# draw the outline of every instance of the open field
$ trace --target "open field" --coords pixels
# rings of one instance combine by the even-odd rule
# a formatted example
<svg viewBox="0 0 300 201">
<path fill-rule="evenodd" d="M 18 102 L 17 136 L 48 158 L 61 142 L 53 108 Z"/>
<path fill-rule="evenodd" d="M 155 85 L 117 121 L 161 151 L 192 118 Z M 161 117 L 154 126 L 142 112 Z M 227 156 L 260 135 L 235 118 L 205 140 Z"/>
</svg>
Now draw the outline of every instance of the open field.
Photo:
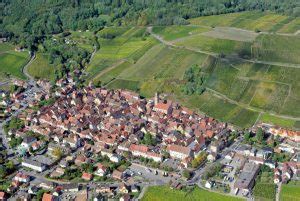
<svg viewBox="0 0 300 201">
<path fill-rule="evenodd" d="M 26 63 L 29 59 L 29 55 L 27 51 L 21 52 L 15 52 L 10 44 L 3 43 L 1 44 L 0 45 L 0 51 L 3 53 L 0 53 L 0 72 L 4 73 L 8 73 L 12 76 L 18 77 L 18 78 L 22 79 L 26 79 L 22 72 L 22 68 Z"/>
<path fill-rule="evenodd" d="M 299 201 L 300 199 L 300 187 L 299 185 L 287 184 L 283 184 L 281 189 L 280 196 L 280 201 Z"/>
<path fill-rule="evenodd" d="M 173 200 L 180 201 L 190 201 L 192 200 L 207 201 L 211 200 L 216 201 L 228 201 L 243 200 L 243 199 L 235 197 L 224 195 L 226 194 L 220 194 L 215 192 L 211 192 L 197 187 L 193 190 L 191 192 L 187 192 L 183 191 L 170 189 L 168 186 L 155 186 L 153 187 L 149 187 L 143 198 L 140 200 L 145 201 L 175 201 Z"/>
<path fill-rule="evenodd" d="M 206 32 L 211 30 L 211 28 L 207 27 L 186 26 L 159 26 L 157 27 L 153 27 L 153 32 L 157 34 L 162 36 L 165 40 L 169 41 L 184 37 L 185 37 L 201 33 Z"/>
<path fill-rule="evenodd" d="M 280 28 L 285 26 L 290 27 L 295 27 L 295 25 L 287 25 L 291 23 L 288 16 L 281 15 L 269 12 L 248 11 L 244 12 L 225 14 L 217 15 L 200 17 L 189 20 L 191 24 L 198 25 L 215 27 L 218 26 L 234 27 L 239 28 L 250 30 L 273 31 Z M 295 32 L 296 28 L 285 28 L 286 32 L 293 33 Z M 296 24 L 298 22 L 292 22 Z M 276 27 L 276 29 L 273 28 Z"/>
<path fill-rule="evenodd" d="M 37 53 L 35 59 L 28 68 L 28 73 L 32 76 L 36 78 L 40 78 L 44 79 L 53 80 L 55 79 L 55 67 L 54 65 L 50 65 L 48 61 L 48 56 L 44 54 L 40 53 Z"/>
</svg>

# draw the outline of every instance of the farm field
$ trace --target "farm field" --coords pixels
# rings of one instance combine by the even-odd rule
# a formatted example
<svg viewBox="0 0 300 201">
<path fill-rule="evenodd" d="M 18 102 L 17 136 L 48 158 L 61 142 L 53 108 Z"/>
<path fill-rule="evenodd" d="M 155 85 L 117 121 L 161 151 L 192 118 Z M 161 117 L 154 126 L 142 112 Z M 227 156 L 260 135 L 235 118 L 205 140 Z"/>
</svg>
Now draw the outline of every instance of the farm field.
<svg viewBox="0 0 300 201">
<path fill-rule="evenodd" d="M 184 37 L 185 37 L 206 32 L 211 30 L 211 28 L 207 27 L 188 26 L 156 26 L 158 27 L 153 27 L 153 32 L 157 34 L 162 36 L 165 40 L 169 41 Z"/>
<path fill-rule="evenodd" d="M 144 28 L 123 28 L 119 30 L 112 30 L 112 28 L 108 28 L 101 31 L 97 34 L 101 37 L 107 37 L 98 39 L 100 46 L 100 50 L 97 51 L 95 55 L 87 69 L 87 72 L 89 72 L 91 77 L 93 77 L 106 68 L 115 64 L 120 60 L 128 60 L 134 62 L 139 59 L 142 55 L 156 43 L 156 41 L 150 37 L 144 36 L 146 29 Z"/>
<path fill-rule="evenodd" d="M 167 186 L 152 186 L 154 187 L 149 187 L 144 196 L 141 200 L 144 201 L 171 201 L 175 200 L 180 201 L 189 201 L 193 200 L 206 201 L 212 200 L 217 201 L 228 201 L 243 200 L 243 199 L 213 192 L 210 192 L 203 189 L 201 189 L 197 187 L 193 190 L 190 192 L 186 192 L 178 190 L 171 189 Z"/>
<path fill-rule="evenodd" d="M 170 95 L 172 99 L 178 101 L 187 106 L 223 121 L 229 122 L 241 127 L 245 127 L 252 126 L 258 118 L 260 111 L 272 112 L 272 113 L 297 117 L 300 115 L 300 105 L 295 103 L 300 99 L 298 80 L 299 81 L 300 69 L 243 62 L 234 62 L 215 58 L 188 50 L 169 47 L 161 44 L 154 46 L 148 51 L 135 63 L 125 62 L 102 75 L 99 79 L 109 87 L 116 88 L 118 87 L 131 89 L 139 92 L 143 96 L 152 98 L 155 92 L 160 91 Z M 183 94 L 181 89 L 184 82 L 183 77 L 185 70 L 194 64 L 198 64 L 201 68 L 201 71 L 206 77 L 205 87 L 207 88 L 207 92 L 200 96 L 199 95 L 187 96 Z M 276 116 L 277 119 L 268 117 L 267 113 L 260 119 L 268 122 L 272 121 L 276 124 L 278 123 L 285 127 L 293 127 L 296 122 L 288 119 L 282 119 Z"/>
<path fill-rule="evenodd" d="M 239 63 L 235 64 L 223 62 L 219 60 L 214 65 L 210 65 L 202 72 L 208 77 L 205 84 L 208 88 L 212 89 L 220 93 L 237 102 L 266 111 L 269 111 L 281 114 L 288 114 L 296 117 L 300 115 L 300 107 L 293 103 L 293 110 L 287 102 L 299 100 L 299 91 L 297 93 L 300 69 L 265 65 L 261 64 Z M 285 78 L 289 77 L 289 79 Z"/>
<path fill-rule="evenodd" d="M 54 65 L 50 65 L 48 61 L 48 56 L 44 54 L 40 53 L 37 53 L 35 59 L 28 68 L 28 73 L 32 76 L 36 78 L 40 78 L 44 79 L 53 80 L 55 79 L 55 67 Z"/>
<path fill-rule="evenodd" d="M 14 51 L 12 46 L 6 43 L 2 43 L 1 45 L 0 43 L 0 72 L 3 73 L 8 73 L 12 76 L 17 77 L 21 79 L 26 79 L 22 72 L 22 68 L 26 63 L 29 59 L 29 55 L 27 51 L 21 52 L 16 52 Z"/>
<path fill-rule="evenodd" d="M 271 61 L 279 62 L 292 63 L 300 64 L 300 58 L 296 55 L 300 55 L 300 48 L 298 47 L 300 43 L 300 37 L 296 36 L 285 36 L 277 35 L 261 34 L 252 45 L 252 57 L 256 58 L 260 60 Z"/>
<path fill-rule="evenodd" d="M 298 182 L 298 185 L 290 184 L 283 184 L 281 189 L 280 196 L 280 201 L 299 201 L 300 199 L 300 187 Z"/>
<path fill-rule="evenodd" d="M 300 30 L 300 18 L 296 18 L 292 20 L 288 23 L 283 25 L 278 31 L 278 32 L 285 33 L 294 33 L 299 30 Z"/>
<path fill-rule="evenodd" d="M 280 28 L 286 26 L 284 25 L 290 23 L 289 17 L 287 16 L 277 14 L 269 12 L 249 11 L 244 12 L 234 13 L 209 16 L 200 17 L 189 20 L 191 24 L 196 25 L 208 26 L 213 27 L 233 27 L 250 30 L 255 31 L 255 30 L 266 31 L 273 31 Z M 285 32 L 294 33 L 295 28 L 287 28 Z M 293 25 L 285 25 L 291 27 L 289 26 L 293 27 Z"/>
<path fill-rule="evenodd" d="M 193 49 L 197 50 L 197 49 L 208 52 L 222 54 L 220 53 L 227 54 L 232 54 L 241 52 L 245 50 L 250 50 L 251 44 L 250 42 L 244 42 L 232 40 L 222 39 L 212 37 L 203 35 L 192 35 L 194 36 L 187 37 L 182 39 L 175 42 L 175 45 Z"/>
</svg>

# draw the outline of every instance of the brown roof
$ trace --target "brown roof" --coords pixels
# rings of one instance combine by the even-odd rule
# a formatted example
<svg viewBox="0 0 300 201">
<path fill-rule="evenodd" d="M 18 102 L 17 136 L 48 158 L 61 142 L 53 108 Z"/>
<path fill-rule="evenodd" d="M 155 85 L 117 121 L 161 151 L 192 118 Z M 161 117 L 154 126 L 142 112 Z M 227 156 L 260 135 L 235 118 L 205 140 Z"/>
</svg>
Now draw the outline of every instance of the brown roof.
<svg viewBox="0 0 300 201">
<path fill-rule="evenodd" d="M 42 199 L 42 201 L 52 201 L 53 199 L 53 195 L 46 193 L 44 193 Z"/>
</svg>

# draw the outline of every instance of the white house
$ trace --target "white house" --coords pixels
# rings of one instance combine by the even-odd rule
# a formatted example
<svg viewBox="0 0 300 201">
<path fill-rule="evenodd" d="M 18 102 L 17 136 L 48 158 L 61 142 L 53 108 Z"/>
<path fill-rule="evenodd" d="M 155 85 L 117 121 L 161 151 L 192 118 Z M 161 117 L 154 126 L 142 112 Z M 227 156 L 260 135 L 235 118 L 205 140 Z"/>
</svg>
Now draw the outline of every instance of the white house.
<svg viewBox="0 0 300 201">
<path fill-rule="evenodd" d="M 22 166 L 25 167 L 32 169 L 39 172 L 43 172 L 46 168 L 46 165 L 42 163 L 28 159 L 26 159 L 22 162 Z"/>
</svg>

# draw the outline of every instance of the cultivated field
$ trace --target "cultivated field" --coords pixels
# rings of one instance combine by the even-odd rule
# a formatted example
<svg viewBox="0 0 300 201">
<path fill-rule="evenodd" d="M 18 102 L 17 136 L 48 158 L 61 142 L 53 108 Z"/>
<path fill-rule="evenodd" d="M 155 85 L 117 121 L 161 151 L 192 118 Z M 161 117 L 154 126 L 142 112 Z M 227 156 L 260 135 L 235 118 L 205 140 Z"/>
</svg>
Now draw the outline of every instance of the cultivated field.
<svg viewBox="0 0 300 201">
<path fill-rule="evenodd" d="M 233 27 L 245 29 L 249 30 L 269 31 L 276 31 L 282 28 L 286 32 L 293 33 L 295 32 L 298 26 L 297 21 L 293 22 L 293 19 L 287 16 L 277 14 L 269 12 L 248 11 L 246 12 L 234 13 L 218 15 L 201 17 L 192 19 L 190 21 L 191 24 L 198 25 L 214 27 L 218 26 L 225 27 Z"/>
<path fill-rule="evenodd" d="M 55 67 L 54 65 L 50 65 L 48 59 L 48 55 L 43 54 L 41 53 L 37 53 L 35 59 L 28 68 L 28 73 L 32 76 L 36 78 L 40 78 L 44 79 L 53 80 L 55 79 Z"/>
<path fill-rule="evenodd" d="M 173 190 L 166 186 L 152 186 L 154 187 L 149 187 L 147 191 L 142 199 L 142 201 L 175 201 L 173 200 L 180 201 L 193 201 L 191 200 L 207 201 L 211 200 L 216 201 L 229 201 L 242 200 L 244 199 L 229 196 L 222 194 L 207 191 L 203 189 L 198 188 L 198 187 L 191 191 L 192 192 L 188 192 L 177 190 Z"/>
<path fill-rule="evenodd" d="M 120 28 L 120 30 L 111 28 L 108 28 L 103 30 L 98 33 L 99 37 L 100 49 L 95 55 L 87 69 L 87 72 L 89 72 L 91 77 L 95 76 L 104 69 L 117 63 L 121 60 L 128 60 L 134 62 L 138 59 L 157 42 L 153 39 L 145 35 L 146 28 Z M 104 37 L 112 37 L 112 39 L 102 38 Z"/>
<path fill-rule="evenodd" d="M 300 199 L 300 189 L 299 185 L 287 184 L 283 184 L 281 189 L 280 196 L 280 200 L 283 201 L 299 201 Z"/>
<path fill-rule="evenodd" d="M 1 43 L 0 46 L 0 72 L 3 73 L 7 73 L 11 75 L 12 76 L 17 77 L 21 79 L 26 79 L 22 72 L 22 68 L 26 63 L 29 59 L 29 55 L 27 51 L 21 52 L 16 52 L 15 53 L 14 48 L 12 45 L 5 43 Z"/>
</svg>

